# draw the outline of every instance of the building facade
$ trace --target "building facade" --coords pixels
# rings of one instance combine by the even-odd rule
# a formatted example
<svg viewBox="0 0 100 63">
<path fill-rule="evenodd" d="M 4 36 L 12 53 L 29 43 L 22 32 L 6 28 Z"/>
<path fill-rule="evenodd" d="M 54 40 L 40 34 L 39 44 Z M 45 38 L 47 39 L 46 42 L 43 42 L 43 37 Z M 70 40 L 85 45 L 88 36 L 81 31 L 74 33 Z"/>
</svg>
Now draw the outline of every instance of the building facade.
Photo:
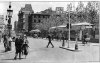
<svg viewBox="0 0 100 63">
<path fill-rule="evenodd" d="M 32 9 L 32 8 L 31 4 L 25 4 L 25 7 L 20 9 L 19 13 L 18 14 L 18 32 L 22 32 L 23 28 L 27 33 L 28 29 L 28 18 L 29 14 L 34 13 Z"/>
<path fill-rule="evenodd" d="M 56 7 L 56 10 L 54 11 L 53 12 L 52 8 L 49 8 L 37 13 L 33 13 L 35 12 L 32 10 L 31 4 L 26 4 L 24 8 L 21 8 L 18 14 L 18 26 L 17 24 L 18 28 L 18 32 L 22 32 L 22 28 L 23 29 L 27 32 L 31 31 L 32 30 L 37 29 L 37 25 L 38 27 L 39 25 L 44 19 L 48 19 L 50 16 L 55 14 L 56 16 L 57 12 L 59 15 L 59 13 L 63 13 L 64 9 L 63 7 Z"/>
<path fill-rule="evenodd" d="M 18 21 L 15 21 L 14 24 L 14 30 L 17 34 L 17 29 Z"/>
<path fill-rule="evenodd" d="M 28 25 L 29 23 L 28 30 L 29 31 L 39 28 L 38 27 L 41 22 L 42 23 L 43 20 L 47 19 L 51 16 L 54 16 L 54 14 L 56 18 L 61 17 L 61 15 L 59 14 L 63 13 L 64 10 L 63 7 L 57 7 L 55 11 L 52 10 L 52 8 L 45 9 L 45 10 L 38 13 L 33 13 L 29 15 L 29 21 Z M 59 12 L 58 13 L 58 11 L 59 11 Z"/>
<path fill-rule="evenodd" d="M 64 7 L 56 7 L 56 13 L 59 14 L 63 13 L 64 11 Z"/>
<path fill-rule="evenodd" d="M 29 26 L 28 31 L 30 31 L 36 29 L 38 25 L 42 22 L 42 20 L 49 18 L 51 16 L 48 14 L 44 14 L 34 13 L 30 15 L 29 18 L 29 23 L 27 24 L 29 24 L 28 28 Z"/>
<path fill-rule="evenodd" d="M 1 41 L 2 35 L 4 32 L 5 27 L 4 20 L 4 15 L 0 15 L 0 43 Z"/>
<path fill-rule="evenodd" d="M 3 33 L 4 31 L 5 26 L 4 21 L 4 15 L 0 15 L 0 33 Z"/>
</svg>

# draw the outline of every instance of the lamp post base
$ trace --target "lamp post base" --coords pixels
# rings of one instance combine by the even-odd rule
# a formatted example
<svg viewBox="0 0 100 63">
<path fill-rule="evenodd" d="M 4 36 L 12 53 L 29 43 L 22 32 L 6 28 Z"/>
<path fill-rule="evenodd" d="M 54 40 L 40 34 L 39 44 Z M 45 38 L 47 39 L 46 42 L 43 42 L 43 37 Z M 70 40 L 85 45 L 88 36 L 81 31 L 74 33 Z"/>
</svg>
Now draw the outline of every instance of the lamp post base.
<svg viewBox="0 0 100 63">
<path fill-rule="evenodd" d="M 67 48 L 69 48 L 69 44 L 70 40 L 68 40 L 68 44 Z"/>
</svg>

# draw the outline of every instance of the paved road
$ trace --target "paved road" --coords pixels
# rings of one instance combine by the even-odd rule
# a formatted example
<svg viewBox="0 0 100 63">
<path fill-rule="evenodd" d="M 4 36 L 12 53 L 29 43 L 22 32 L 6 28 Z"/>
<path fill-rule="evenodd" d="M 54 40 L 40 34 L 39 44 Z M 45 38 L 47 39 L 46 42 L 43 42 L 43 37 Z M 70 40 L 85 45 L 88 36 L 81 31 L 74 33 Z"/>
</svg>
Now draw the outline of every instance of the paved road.
<svg viewBox="0 0 100 63">
<path fill-rule="evenodd" d="M 29 50 L 29 54 L 25 60 L 24 56 L 23 55 L 21 60 L 17 59 L 18 60 L 13 60 L 15 54 L 14 43 L 12 43 L 12 51 L 8 52 L 4 53 L 6 52 L 2 52 L 4 51 L 3 44 L 4 43 L 0 43 L 0 63 L 29 63 L 27 62 L 32 63 L 100 63 L 98 62 L 99 60 L 99 44 L 96 44 L 92 43 L 84 46 L 79 42 L 78 41 L 79 45 L 79 51 L 73 51 L 75 44 L 74 40 L 73 42 L 72 40 L 69 45 L 70 45 L 70 50 L 66 49 L 59 48 L 60 45 L 61 47 L 61 41 L 52 41 L 55 47 L 53 49 L 52 47 L 46 48 L 46 46 L 48 42 L 48 40 L 46 39 L 40 39 L 28 38 L 29 42 L 29 46 L 30 46 Z M 66 42 L 66 46 L 68 45 Z"/>
</svg>

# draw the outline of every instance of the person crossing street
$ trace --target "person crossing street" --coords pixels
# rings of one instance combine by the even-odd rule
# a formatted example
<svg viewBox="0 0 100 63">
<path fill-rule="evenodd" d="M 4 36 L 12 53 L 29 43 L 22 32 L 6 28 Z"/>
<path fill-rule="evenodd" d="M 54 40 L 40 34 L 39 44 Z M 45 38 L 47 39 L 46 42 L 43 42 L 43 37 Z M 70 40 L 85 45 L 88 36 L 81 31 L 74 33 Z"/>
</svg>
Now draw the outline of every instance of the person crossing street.
<svg viewBox="0 0 100 63">
<path fill-rule="evenodd" d="M 50 33 L 47 37 L 49 41 L 47 47 L 48 49 L 49 44 L 51 44 L 53 49 L 54 47 L 54 46 L 51 41 L 51 36 Z"/>
</svg>

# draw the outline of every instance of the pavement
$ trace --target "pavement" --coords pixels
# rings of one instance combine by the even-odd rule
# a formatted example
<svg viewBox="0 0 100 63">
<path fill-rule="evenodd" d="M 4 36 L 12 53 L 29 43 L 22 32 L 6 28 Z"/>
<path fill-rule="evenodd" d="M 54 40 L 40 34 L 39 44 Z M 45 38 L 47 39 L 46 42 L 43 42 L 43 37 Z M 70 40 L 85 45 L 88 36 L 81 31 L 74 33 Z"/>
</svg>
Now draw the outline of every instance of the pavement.
<svg viewBox="0 0 100 63">
<path fill-rule="evenodd" d="M 29 53 L 26 59 L 25 58 L 23 55 L 21 60 L 17 59 L 18 60 L 13 60 L 15 53 L 14 41 L 13 43 L 12 41 L 12 51 L 6 52 L 4 52 L 4 49 L 2 41 L 0 44 L 0 63 L 29 63 L 27 62 L 32 63 L 100 63 L 99 60 L 100 62 L 99 57 L 99 46 L 100 44 L 98 43 L 89 43 L 84 46 L 83 45 L 81 42 L 78 42 L 78 51 L 75 51 L 75 41 L 70 41 L 69 44 L 69 48 L 67 48 L 68 44 L 68 42 L 65 43 L 65 47 L 64 48 L 60 48 L 61 44 L 62 46 L 62 41 L 58 41 L 54 40 L 51 42 L 54 44 L 54 48 L 51 47 L 51 44 L 49 48 L 46 48 L 46 46 L 48 42 L 48 40 L 47 39 L 43 39 L 39 38 L 38 39 L 30 37 L 28 37 L 29 43 L 29 47 L 30 45 L 29 49 Z"/>
</svg>

